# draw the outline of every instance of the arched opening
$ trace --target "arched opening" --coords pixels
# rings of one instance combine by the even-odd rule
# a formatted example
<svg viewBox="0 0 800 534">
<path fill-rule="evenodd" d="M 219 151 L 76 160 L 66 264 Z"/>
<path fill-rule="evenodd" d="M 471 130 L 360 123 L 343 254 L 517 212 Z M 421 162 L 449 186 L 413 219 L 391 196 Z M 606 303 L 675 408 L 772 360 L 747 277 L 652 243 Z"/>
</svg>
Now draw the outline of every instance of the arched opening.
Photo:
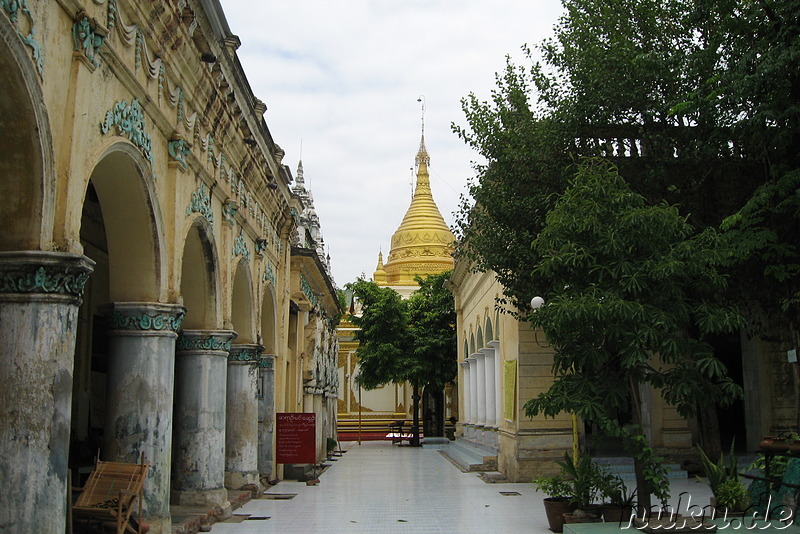
<svg viewBox="0 0 800 534">
<path fill-rule="evenodd" d="M 254 343 L 256 340 L 254 333 L 254 329 L 252 313 L 253 303 L 251 287 L 252 287 L 249 267 L 246 260 L 242 258 L 237 265 L 233 283 L 231 310 L 231 319 L 233 328 L 238 334 L 235 341 L 237 344 Z"/>
<path fill-rule="evenodd" d="M 154 216 L 153 195 L 147 186 L 144 176 L 149 173 L 147 165 L 134 147 L 128 143 L 112 146 L 93 171 L 90 180 L 99 200 L 108 246 L 109 299 L 115 302 L 155 302 L 159 301 L 161 253 L 157 237 L 160 233 Z"/>
<path fill-rule="evenodd" d="M 0 140 L 4 149 L 0 162 L 0 252 L 11 252 L 0 257 L 4 283 L 0 283 L 0 375 L 3 380 L 0 413 L 0 521 L 2 530 L 12 532 L 64 532 L 66 509 L 68 440 L 65 431 L 69 426 L 69 407 L 71 391 L 77 296 L 78 291 L 54 294 L 34 288 L 34 292 L 21 297 L 16 290 L 16 281 L 39 279 L 40 268 L 57 276 L 63 273 L 60 253 L 28 253 L 34 251 L 49 251 L 52 239 L 55 181 L 49 123 L 36 67 L 16 25 L 4 13 L 0 18 L 0 72 L 2 76 L 0 95 Z M 73 254 L 68 261 L 83 268 L 89 266 Z M 4 2 L 5 10 L 24 8 L 25 4 Z M 20 19 L 26 16 L 26 9 L 19 9 Z"/>
<path fill-rule="evenodd" d="M 275 388 L 277 362 L 281 360 L 277 359 L 277 329 L 276 298 L 273 286 L 268 285 L 265 289 L 262 299 L 260 327 L 260 339 L 264 349 L 264 356 L 259 367 L 258 386 L 258 418 L 259 422 L 258 437 L 258 466 L 260 477 L 273 478 L 274 468 L 273 464 L 274 458 L 274 440 Z"/>
<path fill-rule="evenodd" d="M 474 333 L 470 332 L 469 345 L 469 351 L 467 355 L 468 356 L 470 356 L 476 352 L 475 337 Z"/>
<path fill-rule="evenodd" d="M 181 270 L 180 288 L 186 313 L 176 346 L 174 383 L 172 459 L 170 486 L 171 505 L 193 505 L 199 502 L 222 505 L 226 497 L 224 486 L 227 359 L 232 333 L 218 330 L 218 270 L 211 225 L 205 217 L 196 217 L 189 228 L 184 243 Z"/>
<path fill-rule="evenodd" d="M 491 317 L 487 316 L 486 321 L 485 335 L 487 343 L 489 341 L 495 340 L 494 339 L 493 327 Z"/>
<path fill-rule="evenodd" d="M 264 354 L 276 354 L 277 340 L 277 326 L 276 299 L 273 286 L 268 286 L 265 290 L 262 301 L 260 326 L 261 334 L 261 343 L 264 347 Z"/>
<path fill-rule="evenodd" d="M 181 272 L 181 294 L 183 298 L 183 304 L 187 310 L 183 322 L 183 329 L 214 329 L 217 325 L 217 281 L 216 276 L 217 270 L 211 231 L 206 219 L 198 217 L 191 226 L 185 240 Z"/>
<path fill-rule="evenodd" d="M 484 342 L 482 326 L 478 325 L 477 332 L 477 338 L 476 347 L 478 350 L 484 347 L 485 346 Z"/>
<path fill-rule="evenodd" d="M 91 469 L 99 449 L 104 460 L 112 459 L 108 450 L 108 398 L 114 394 L 108 384 L 110 353 L 108 333 L 111 329 L 105 307 L 112 302 L 126 301 L 145 302 L 158 300 L 160 288 L 158 232 L 151 193 L 147 183 L 147 165 L 135 149 L 124 142 L 109 148 L 94 169 L 87 184 L 81 215 L 80 239 L 85 255 L 95 262 L 95 271 L 86 286 L 79 314 L 75 355 L 72 406 L 70 466 L 73 472 L 73 484 L 79 485 Z"/>
<path fill-rule="evenodd" d="M 258 465 L 258 436 L 259 428 L 258 391 L 259 365 L 261 361 L 261 350 L 256 343 L 253 315 L 254 301 L 252 294 L 252 279 L 247 258 L 240 258 L 233 279 L 231 310 L 231 319 L 233 328 L 238 334 L 232 347 L 227 369 L 226 396 L 225 467 L 225 486 L 229 488 L 239 488 L 246 484 L 257 483 L 259 478 Z"/>
<path fill-rule="evenodd" d="M 0 162 L 0 198 L 4 199 L 0 213 L 0 250 L 40 250 L 48 245 L 52 235 L 53 214 L 54 176 L 52 165 L 52 149 L 49 126 L 38 77 L 27 52 L 12 26 L 3 22 L 0 26 L 0 70 L 3 74 L 3 88 L 0 92 L 0 139 L 4 152 Z"/>
</svg>

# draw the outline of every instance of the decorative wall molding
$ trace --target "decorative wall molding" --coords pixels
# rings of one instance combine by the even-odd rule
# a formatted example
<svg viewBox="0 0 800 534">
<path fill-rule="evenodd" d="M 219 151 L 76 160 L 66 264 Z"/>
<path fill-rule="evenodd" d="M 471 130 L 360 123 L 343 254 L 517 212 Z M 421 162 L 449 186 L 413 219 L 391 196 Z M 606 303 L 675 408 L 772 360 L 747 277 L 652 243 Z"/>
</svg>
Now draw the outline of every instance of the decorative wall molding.
<svg viewBox="0 0 800 534">
<path fill-rule="evenodd" d="M 105 135 L 112 127 L 116 127 L 116 134 L 120 136 L 126 137 L 136 146 L 140 149 L 142 153 L 149 162 L 152 170 L 154 165 L 154 161 L 152 153 L 152 143 L 150 135 L 145 130 L 146 124 L 143 110 L 138 100 L 134 98 L 130 104 L 125 101 L 121 101 L 115 104 L 113 108 L 106 113 L 105 120 L 101 124 L 101 132 Z"/>
<path fill-rule="evenodd" d="M 257 345 L 232 345 L 229 352 L 228 361 L 230 363 L 246 363 L 250 364 L 255 363 L 260 363 L 262 352 L 263 354 L 264 347 Z"/>
<path fill-rule="evenodd" d="M 106 29 L 102 28 L 94 19 L 89 19 L 84 13 L 80 13 L 76 21 L 74 22 L 72 31 L 74 50 L 77 56 L 81 58 L 92 71 L 100 65 L 97 59 L 97 55 L 105 40 L 108 33 Z"/>
<path fill-rule="evenodd" d="M 236 224 L 235 223 L 235 216 L 238 210 L 238 205 L 233 199 L 227 198 L 223 204 L 223 217 L 226 222 L 232 225 Z"/>
<path fill-rule="evenodd" d="M 192 193 L 191 200 L 186 212 L 187 216 L 193 213 L 199 213 L 203 216 L 213 225 L 214 220 L 212 207 L 211 206 L 211 199 L 210 192 L 202 181 L 197 190 Z"/>
<path fill-rule="evenodd" d="M 181 331 L 176 343 L 176 350 L 181 351 L 217 351 L 228 352 L 231 347 L 232 341 L 236 334 L 232 331 L 221 331 L 217 332 L 201 331 Z"/>
<path fill-rule="evenodd" d="M 162 331 L 167 331 L 177 333 L 180 329 L 185 313 L 185 308 L 175 306 L 170 310 L 158 310 L 134 306 L 130 308 L 120 308 L 116 305 L 112 305 L 113 307 L 107 315 L 109 326 L 112 330 Z"/>
<path fill-rule="evenodd" d="M 234 242 L 233 251 L 233 256 L 235 257 L 239 255 L 243 256 L 247 261 L 250 261 L 250 252 L 247 246 L 247 242 L 241 229 L 239 234 L 236 238 Z"/>
<path fill-rule="evenodd" d="M 0 294 L 58 294 L 76 297 L 80 298 L 92 271 L 92 263 L 88 262 L 80 256 L 67 258 L 66 261 L 58 261 L 57 256 L 53 262 L 38 260 L 34 252 L 33 256 L 26 256 L 9 258 L 5 255 L 0 255 Z"/>
<path fill-rule="evenodd" d="M 300 273 L 300 286 L 301 290 L 314 307 L 319 305 L 318 298 L 311 285 L 306 277 L 303 273 Z"/>
<path fill-rule="evenodd" d="M 255 242 L 255 250 L 259 257 L 263 259 L 264 252 L 266 251 L 269 241 L 263 238 L 258 238 Z"/>
<path fill-rule="evenodd" d="M 183 138 L 179 138 L 168 141 L 168 152 L 171 158 L 180 165 L 181 170 L 187 170 L 187 164 L 185 158 L 190 154 L 190 149 L 187 141 Z"/>
<path fill-rule="evenodd" d="M 262 278 L 263 282 L 269 281 L 273 286 L 277 286 L 277 281 L 275 272 L 271 263 L 267 263 Z"/>
<path fill-rule="evenodd" d="M 27 0 L 0 0 L 0 7 L 7 15 L 11 23 L 17 30 L 18 35 L 24 44 L 28 46 L 32 50 L 31 55 L 40 77 L 43 77 L 44 66 L 43 63 L 43 55 L 40 43 L 36 40 L 36 29 L 34 19 Z M 19 26 L 19 13 L 26 15 L 28 26 L 28 32 L 26 36 Z"/>
</svg>

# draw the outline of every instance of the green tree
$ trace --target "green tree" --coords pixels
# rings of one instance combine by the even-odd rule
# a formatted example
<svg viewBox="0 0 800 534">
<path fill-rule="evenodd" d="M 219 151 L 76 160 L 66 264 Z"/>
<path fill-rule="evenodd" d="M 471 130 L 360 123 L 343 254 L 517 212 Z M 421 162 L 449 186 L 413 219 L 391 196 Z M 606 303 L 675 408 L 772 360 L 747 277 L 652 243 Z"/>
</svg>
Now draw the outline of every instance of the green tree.
<svg viewBox="0 0 800 534">
<path fill-rule="evenodd" d="M 412 334 L 413 344 L 412 349 L 414 368 L 410 373 L 415 377 L 411 380 L 423 386 L 432 386 L 439 390 L 455 380 L 457 369 L 457 355 L 456 315 L 453 295 L 445 286 L 453 271 L 446 271 L 441 273 L 424 277 L 414 277 L 420 286 L 412 295 L 408 302 L 409 316 L 409 326 Z"/>
<path fill-rule="evenodd" d="M 487 161 L 476 166 L 477 179 L 470 184 L 469 197 L 464 199 L 457 221 L 458 254 L 476 261 L 479 268 L 495 270 L 509 300 L 520 308 L 541 288 L 528 272 L 539 259 L 529 245 L 544 225 L 544 217 L 568 182 L 571 164 L 586 156 L 605 156 L 614 162 L 633 190 L 652 202 L 663 200 L 680 205 L 695 227 L 715 226 L 742 206 L 765 178 L 763 152 L 752 147 L 749 133 L 741 128 L 741 111 L 723 103 L 722 93 L 728 86 L 720 81 L 727 61 L 731 30 L 724 32 L 719 20 L 707 16 L 708 6 L 677 0 L 625 0 L 614 2 L 595 0 L 564 0 L 565 14 L 555 28 L 553 37 L 536 46 L 541 62 L 525 47 L 532 64 L 528 69 L 508 62 L 488 103 L 471 94 L 461 102 L 468 126 L 454 125 L 454 130 Z"/>
<path fill-rule="evenodd" d="M 530 274 L 542 259 L 540 250 L 530 245 L 545 226 L 546 216 L 568 184 L 572 163 L 586 156 L 603 156 L 615 164 L 632 189 L 653 204 L 679 205 L 693 229 L 720 228 L 731 254 L 729 295 L 747 303 L 748 325 L 762 336 L 778 333 L 780 340 L 800 347 L 800 38 L 800 0 L 698 0 L 690 3 L 682 0 L 563 0 L 565 12 L 550 39 L 534 47 L 541 60 L 529 52 L 530 68 L 507 63 L 488 102 L 470 94 L 462 103 L 468 125 L 452 128 L 483 157 L 457 219 L 458 255 L 475 261 L 478 268 L 496 271 L 508 301 L 524 312 L 531 296 L 547 291 L 546 281 Z M 720 451 L 720 445 L 701 436 L 705 450 Z M 706 429 L 712 426 L 713 410 L 708 409 Z"/>
<path fill-rule="evenodd" d="M 720 304 L 718 294 L 726 289 L 727 278 L 718 270 L 729 255 L 713 228 L 697 233 L 676 208 L 663 202 L 649 206 L 643 197 L 633 192 L 611 163 L 601 159 L 590 159 L 578 166 L 574 179 L 546 217 L 546 224 L 532 245 L 540 259 L 531 273 L 547 289 L 543 294 L 546 304 L 530 316 L 534 327 L 541 327 L 554 349 L 554 382 L 548 391 L 527 402 L 524 409 L 529 417 L 541 414 L 552 417 L 564 411 L 597 423 L 607 434 L 622 437 L 636 463 L 639 503 L 648 508 L 651 491 L 663 502 L 669 494 L 662 465 L 642 435 L 641 387 L 651 386 L 684 416 L 692 416 L 699 404 L 728 403 L 741 395 L 741 388 L 732 382 L 704 337 L 709 333 L 734 331 L 744 324 L 735 307 Z M 634 431 L 624 427 L 614 414 L 631 409 L 634 416 Z"/>
<path fill-rule="evenodd" d="M 421 287 L 406 301 L 393 289 L 379 286 L 373 282 L 360 279 L 349 285 L 361 306 L 361 315 L 352 317 L 352 323 L 360 329 L 354 334 L 360 346 L 357 350 L 360 368 L 358 380 L 361 386 L 371 389 L 393 382 L 409 382 L 413 389 L 413 445 L 419 445 L 419 410 L 420 390 L 428 385 L 440 390 L 445 384 L 454 380 L 456 373 L 456 349 L 455 312 L 452 294 L 444 285 L 452 271 L 448 271 L 436 275 L 415 278 Z"/>
<path fill-rule="evenodd" d="M 393 382 L 405 382 L 411 378 L 410 372 L 414 367 L 412 359 L 412 340 L 409 330 L 409 318 L 407 304 L 396 291 L 386 287 L 381 287 L 371 281 L 359 279 L 350 286 L 361 307 L 361 315 L 352 316 L 351 320 L 358 329 L 355 333 L 355 337 L 359 344 L 357 351 L 360 367 L 358 381 L 361 386 L 369 390 Z"/>
</svg>

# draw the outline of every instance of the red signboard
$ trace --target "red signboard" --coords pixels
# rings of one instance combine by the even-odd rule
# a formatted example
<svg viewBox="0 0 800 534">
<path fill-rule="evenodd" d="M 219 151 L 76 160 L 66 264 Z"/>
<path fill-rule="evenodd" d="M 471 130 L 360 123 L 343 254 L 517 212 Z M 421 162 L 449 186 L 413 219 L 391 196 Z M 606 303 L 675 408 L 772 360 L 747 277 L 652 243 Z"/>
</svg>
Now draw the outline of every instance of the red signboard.
<svg viewBox="0 0 800 534">
<path fill-rule="evenodd" d="M 276 413 L 276 463 L 301 463 L 316 464 L 316 450 L 315 413 Z"/>
</svg>

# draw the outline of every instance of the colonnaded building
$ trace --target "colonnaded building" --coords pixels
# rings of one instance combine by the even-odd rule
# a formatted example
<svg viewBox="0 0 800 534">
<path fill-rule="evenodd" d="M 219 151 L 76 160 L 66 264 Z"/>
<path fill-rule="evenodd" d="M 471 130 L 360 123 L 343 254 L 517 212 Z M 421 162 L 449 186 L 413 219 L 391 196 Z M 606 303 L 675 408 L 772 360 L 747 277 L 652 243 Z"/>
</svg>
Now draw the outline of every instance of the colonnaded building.
<svg viewBox="0 0 800 534">
<path fill-rule="evenodd" d="M 310 193 L 305 188 L 300 167 L 295 183 L 264 120 L 265 104 L 254 96 L 236 54 L 239 39 L 231 33 L 218 0 L 27 0 L 0 3 L 0 133 L 5 155 L 0 160 L 0 346 L 0 496 L 0 532 L 65 532 L 68 471 L 76 486 L 90 469 L 98 449 L 101 459 L 136 463 L 142 453 L 151 466 L 145 486 L 145 516 L 154 532 L 169 532 L 171 503 L 226 507 L 226 488 L 258 488 L 259 480 L 282 478 L 282 467 L 275 464 L 273 423 L 275 412 L 316 412 L 318 458 L 324 454 L 326 438 L 335 437 L 337 341 L 334 328 L 339 309 Z"/>
<path fill-rule="evenodd" d="M 452 250 L 455 239 L 443 218 L 433 198 L 428 167 L 431 161 L 425 145 L 423 133 L 415 160 L 416 178 L 411 202 L 400 225 L 391 238 L 391 247 L 385 264 L 380 251 L 373 281 L 379 286 L 392 288 L 404 298 L 408 298 L 419 287 L 414 277 L 437 274 L 453 268 Z M 387 431 L 386 423 L 393 420 L 407 420 L 412 418 L 412 387 L 408 384 L 389 384 L 371 391 L 360 390 L 354 380 L 358 370 L 357 348 L 359 343 L 352 337 L 356 327 L 351 323 L 343 320 L 338 331 L 340 348 L 338 365 L 341 393 L 338 403 L 338 421 L 340 430 L 352 432 L 357 429 L 360 419 L 364 429 Z M 423 412 L 439 413 L 438 424 L 455 412 L 455 398 L 449 388 L 443 395 L 423 392 Z"/>
<path fill-rule="evenodd" d="M 620 442 L 592 439 L 592 427 L 577 420 L 574 430 L 570 415 L 562 414 L 551 420 L 541 415 L 530 419 L 524 412 L 524 403 L 548 390 L 553 381 L 552 368 L 554 351 L 541 331 L 532 329 L 530 323 L 507 312 L 518 311 L 523 318 L 530 310 L 510 310 L 497 305 L 504 291 L 494 272 L 479 272 L 469 260 L 458 260 L 449 284 L 454 294 L 457 314 L 458 346 L 458 436 L 456 442 L 483 459 L 485 465 L 473 465 L 475 469 L 496 470 L 506 479 L 515 482 L 527 482 L 537 474 L 555 474 L 558 468 L 554 461 L 563 459 L 564 453 L 573 449 L 573 432 L 593 457 L 624 455 Z M 731 378 L 743 387 L 744 397 L 725 408 L 716 408 L 724 451 L 733 442 L 738 453 L 757 452 L 762 436 L 781 435 L 796 428 L 797 409 L 793 365 L 787 358 L 787 346 L 763 341 L 743 332 L 709 338 L 716 354 L 725 365 Z M 682 418 L 652 387 L 643 387 L 641 393 L 645 416 L 642 427 L 651 447 L 676 465 L 696 457 L 694 449 L 699 433 L 698 420 Z M 625 423 L 627 414 L 619 414 L 621 421 Z"/>
</svg>

